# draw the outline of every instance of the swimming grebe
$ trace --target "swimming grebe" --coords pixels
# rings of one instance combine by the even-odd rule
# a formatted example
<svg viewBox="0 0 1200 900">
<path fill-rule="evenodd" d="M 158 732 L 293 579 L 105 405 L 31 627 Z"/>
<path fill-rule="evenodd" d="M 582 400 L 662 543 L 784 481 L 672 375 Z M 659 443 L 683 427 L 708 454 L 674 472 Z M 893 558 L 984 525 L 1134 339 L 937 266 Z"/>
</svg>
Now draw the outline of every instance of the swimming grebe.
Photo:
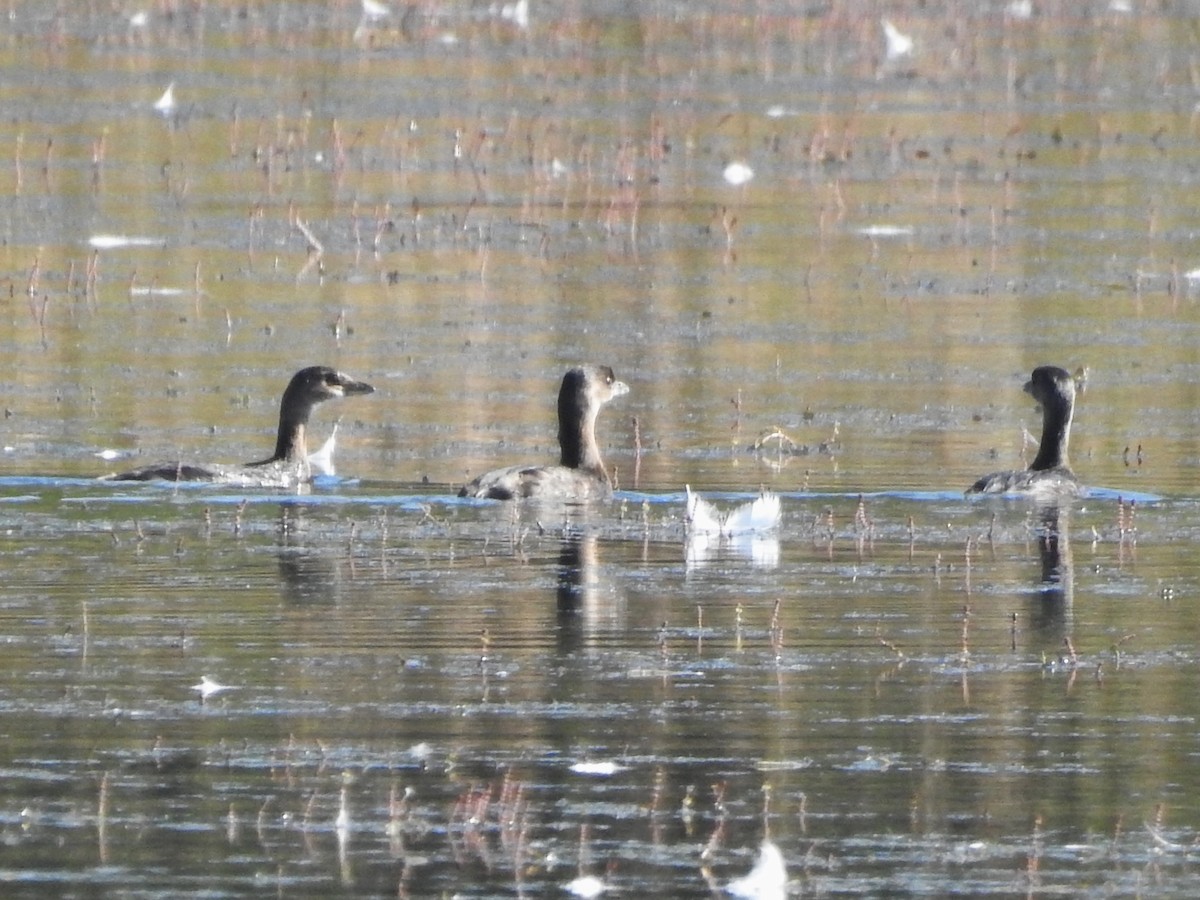
<svg viewBox="0 0 1200 900">
<path fill-rule="evenodd" d="M 1041 366 L 1033 370 L 1031 378 L 1023 387 L 1041 405 L 1043 413 L 1043 428 L 1037 455 L 1028 469 L 994 473 L 979 479 L 965 492 L 992 494 L 1003 493 L 1049 495 L 1064 497 L 1077 496 L 1081 491 L 1081 485 L 1069 466 L 1068 449 L 1076 391 L 1075 380 L 1069 372 L 1057 366 Z"/>
<path fill-rule="evenodd" d="M 306 427 L 313 409 L 322 402 L 336 398 L 374 392 L 372 386 L 326 366 L 313 366 L 301 370 L 293 376 L 282 397 L 276 447 L 273 455 L 267 459 L 242 465 L 196 464 L 177 462 L 161 463 L 118 474 L 105 476 L 105 480 L 130 481 L 150 481 L 155 480 L 220 483 L 267 487 L 288 487 L 310 480 L 311 472 L 306 444 Z"/>
<path fill-rule="evenodd" d="M 460 490 L 459 496 L 503 500 L 533 498 L 567 501 L 610 498 L 612 493 L 611 481 L 602 461 L 595 435 L 595 424 L 601 406 L 629 392 L 628 386 L 615 378 L 613 371 L 609 366 L 582 365 L 569 369 L 563 378 L 558 399 L 559 441 L 562 455 L 558 466 L 512 466 L 491 471 L 475 479 Z"/>
</svg>

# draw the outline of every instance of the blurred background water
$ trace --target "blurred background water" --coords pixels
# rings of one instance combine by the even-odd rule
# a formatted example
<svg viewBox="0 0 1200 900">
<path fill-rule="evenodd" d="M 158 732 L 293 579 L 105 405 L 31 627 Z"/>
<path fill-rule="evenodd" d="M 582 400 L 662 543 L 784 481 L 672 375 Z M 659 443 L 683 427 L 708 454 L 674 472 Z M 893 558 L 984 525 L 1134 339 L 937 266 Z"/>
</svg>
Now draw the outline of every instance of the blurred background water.
<svg viewBox="0 0 1200 900">
<path fill-rule="evenodd" d="M 1197 393 L 1197 26 L 1188 4 L 1028 2 L 495 3 L 11 3 L 0 26 L 0 229 L 2 400 L 0 760 L 0 877 L 10 895 L 499 895 L 545 893 L 710 896 L 750 869 L 765 837 L 782 850 L 790 893 L 1194 893 L 1196 676 Z M 266 455 L 287 377 L 314 362 L 334 365 L 376 385 L 377 394 L 321 407 L 312 425 L 318 441 L 338 422 L 338 476 L 300 494 L 94 483 L 96 475 L 163 458 L 245 461 Z M 455 501 L 456 485 L 493 465 L 555 459 L 554 395 L 563 370 L 578 361 L 608 363 L 632 389 L 601 414 L 601 442 L 620 489 L 612 506 L 563 511 Z M 1020 386 L 1036 364 L 1087 370 L 1072 443 L 1073 465 L 1094 494 L 1064 510 L 962 501 L 958 492 L 984 472 L 1025 464 L 1040 418 Z M 778 535 L 689 548 L 682 533 L 684 483 L 727 508 L 769 486 L 784 499 Z M 234 687 L 201 700 L 203 675 Z"/>
</svg>

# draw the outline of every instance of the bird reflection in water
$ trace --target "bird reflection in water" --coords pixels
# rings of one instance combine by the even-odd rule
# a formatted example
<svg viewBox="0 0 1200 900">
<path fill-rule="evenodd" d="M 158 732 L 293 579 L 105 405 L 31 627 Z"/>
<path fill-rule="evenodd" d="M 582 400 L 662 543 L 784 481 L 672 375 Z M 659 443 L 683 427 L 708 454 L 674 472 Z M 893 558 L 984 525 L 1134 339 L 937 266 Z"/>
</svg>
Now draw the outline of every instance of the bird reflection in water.
<svg viewBox="0 0 1200 900">
<path fill-rule="evenodd" d="M 606 631 L 620 629 L 624 620 L 625 606 L 621 596 L 606 588 L 600 579 L 597 552 L 598 539 L 596 535 L 570 530 L 563 539 L 559 554 L 556 594 L 560 643 L 560 649 L 568 652 L 586 646 Z"/>
<path fill-rule="evenodd" d="M 296 606 L 339 605 L 353 576 L 353 571 L 348 578 L 344 569 L 354 563 L 352 554 L 333 556 L 331 550 L 306 546 L 303 540 L 307 527 L 304 506 L 284 503 L 279 508 L 279 541 L 277 555 L 282 595 L 285 604 Z"/>
<path fill-rule="evenodd" d="M 1070 506 L 1049 505 L 1038 509 L 1039 526 L 1038 541 L 1041 570 L 1038 594 L 1030 608 L 1030 623 L 1034 632 L 1052 641 L 1053 652 L 1057 653 L 1063 642 L 1071 634 L 1073 623 L 1074 570 L 1070 534 Z"/>
</svg>

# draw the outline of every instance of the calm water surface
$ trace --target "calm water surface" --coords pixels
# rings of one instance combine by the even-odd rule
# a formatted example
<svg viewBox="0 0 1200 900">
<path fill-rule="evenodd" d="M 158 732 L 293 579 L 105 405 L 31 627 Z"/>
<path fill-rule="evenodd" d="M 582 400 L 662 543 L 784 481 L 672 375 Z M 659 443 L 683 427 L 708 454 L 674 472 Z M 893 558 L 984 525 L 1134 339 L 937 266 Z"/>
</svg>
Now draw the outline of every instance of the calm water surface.
<svg viewBox="0 0 1200 900">
<path fill-rule="evenodd" d="M 0 30 L 0 263 L 3 274 L 0 583 L 0 878 L 6 896 L 586 896 L 585 875 L 616 896 L 715 896 L 750 870 L 765 839 L 783 852 L 789 895 L 1196 895 L 1197 733 L 1200 322 L 1195 295 L 1197 50 L 1189 11 L 1171 4 L 982 3 L 530 4 L 416 3 L 372 19 L 355 3 L 17 3 Z M 280 391 L 294 369 L 321 361 L 376 384 L 376 395 L 321 407 L 313 424 L 319 440 L 338 422 L 338 475 L 298 495 L 95 483 L 95 475 L 159 458 L 255 459 L 270 445 Z M 454 487 L 489 466 L 555 458 L 554 393 L 564 368 L 578 360 L 610 363 L 633 390 L 603 411 L 600 437 L 621 489 L 612 505 L 584 511 L 456 501 Z M 983 472 L 1025 464 L 1040 419 L 1019 388 L 1035 364 L 1088 369 L 1071 451 L 1092 496 L 1057 511 L 959 497 Z M 729 509 L 769 486 L 784 498 L 779 534 L 694 546 L 683 539 L 684 483 Z M 881 17 L 915 40 L 910 54 L 888 58 Z M 753 169 L 743 186 L 722 178 L 730 161 Z M 203 676 L 230 687 L 202 699 Z M 153 108 L 171 83 L 175 108 Z"/>
</svg>

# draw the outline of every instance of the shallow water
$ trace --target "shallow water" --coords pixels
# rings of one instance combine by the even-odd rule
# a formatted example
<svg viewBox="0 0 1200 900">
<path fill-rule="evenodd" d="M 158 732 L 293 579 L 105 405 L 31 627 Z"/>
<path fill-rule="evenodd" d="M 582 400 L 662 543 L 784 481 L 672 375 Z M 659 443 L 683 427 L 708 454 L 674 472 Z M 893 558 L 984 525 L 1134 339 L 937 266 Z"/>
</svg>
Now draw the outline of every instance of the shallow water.
<svg viewBox="0 0 1200 900">
<path fill-rule="evenodd" d="M 439 495 L 377 495 L 349 484 L 305 497 L 237 497 L 214 490 L 178 491 L 12 480 L 0 483 L 7 526 L 4 827 L 9 884 L 71 893 L 83 882 L 171 894 L 456 892 L 470 897 L 547 890 L 590 871 L 628 894 L 653 888 L 696 897 L 748 868 L 764 833 L 782 846 L 795 888 L 819 893 L 949 891 L 968 878 L 971 892 L 1068 891 L 1084 876 L 1109 893 L 1166 888 L 1191 870 L 1195 726 L 1196 566 L 1168 523 L 1195 517 L 1194 503 L 1150 502 L 1136 509 L 1137 539 L 1117 533 L 1112 500 L 1085 503 L 1051 524 L 1020 504 L 885 497 L 788 495 L 778 539 L 723 544 L 690 554 L 682 538 L 682 497 L 625 495 L 610 510 L 539 526 L 502 504 L 456 502 Z M 202 701 L 193 687 L 204 673 L 231 687 Z"/>
<path fill-rule="evenodd" d="M 883 10 L 872 4 L 532 4 L 527 24 L 505 6 L 416 4 L 369 22 L 357 3 L 156 4 L 142 25 L 104 3 L 12 3 L 0 45 L 7 127 L 0 136 L 0 260 L 5 268 L 0 611 L 6 663 L 0 670 L 0 878 L 7 896 L 560 895 L 590 874 L 621 895 L 710 896 L 750 869 L 764 837 L 782 849 L 792 894 L 1195 894 L 1197 592 L 1197 306 L 1193 297 L 1195 76 L 1188 20 L 1171 7 L 1078 11 L 1075 4 L 935 4 Z M 93 476 L 160 458 L 258 459 L 270 443 L 280 390 L 297 367 L 329 362 L 377 385 L 377 394 L 320 408 L 314 438 L 338 425 L 337 476 L 300 493 L 97 483 Z M 581 360 L 609 363 L 632 390 L 601 414 L 602 442 L 620 488 L 614 504 L 586 511 L 458 501 L 453 487 L 489 466 L 554 457 L 553 397 L 564 367 Z M 964 502 L 959 491 L 985 471 L 1024 465 L 1039 418 L 1019 387 L 1041 363 L 1088 368 L 1071 451 L 1091 495 L 1054 514 L 1015 501 Z M 783 497 L 778 534 L 695 545 L 683 539 L 684 484 L 728 509 L 768 486 Z M 915 37 L 914 55 L 886 60 L 880 15 Z M 734 159 L 755 172 L 744 186 L 721 179 Z M 152 107 L 171 81 L 179 105 L 165 116 Z M 202 676 L 230 687 L 201 699 Z"/>
</svg>

